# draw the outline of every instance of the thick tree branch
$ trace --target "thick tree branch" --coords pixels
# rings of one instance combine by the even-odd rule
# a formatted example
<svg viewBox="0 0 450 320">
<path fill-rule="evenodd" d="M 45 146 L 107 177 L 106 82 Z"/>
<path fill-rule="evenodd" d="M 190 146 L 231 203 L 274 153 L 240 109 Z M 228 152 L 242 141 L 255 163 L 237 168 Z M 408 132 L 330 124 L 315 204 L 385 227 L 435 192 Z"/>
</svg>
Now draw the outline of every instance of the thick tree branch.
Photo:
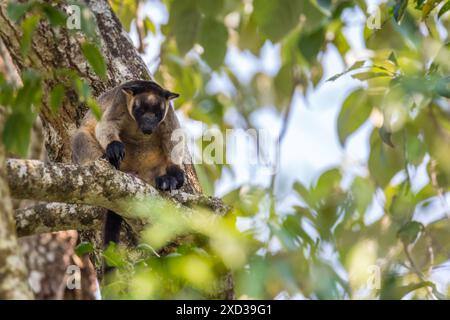
<svg viewBox="0 0 450 320">
<path fill-rule="evenodd" d="M 105 160 L 99 160 L 87 166 L 80 166 L 72 164 L 54 163 L 46 163 L 35 160 L 9 159 L 6 164 L 6 171 L 8 183 L 13 197 L 18 198 L 50 202 L 62 202 L 66 204 L 58 203 L 43 204 L 31 208 L 21 209 L 16 212 L 16 220 L 20 236 L 36 233 L 72 229 L 83 230 L 99 228 L 103 211 L 99 207 L 110 209 L 125 217 L 136 232 L 140 231 L 142 224 L 142 217 L 136 216 L 135 207 L 129 203 L 141 202 L 148 206 L 148 200 L 155 200 L 159 202 L 165 198 L 156 189 L 139 178 L 113 169 Z M 198 206 L 205 207 L 220 215 L 224 215 L 228 210 L 228 206 L 224 205 L 220 199 L 208 197 L 200 194 L 191 194 L 180 191 L 173 191 L 168 198 L 179 204 L 189 207 Z M 137 221 L 133 222 L 138 217 Z"/>
<path fill-rule="evenodd" d="M 103 216 L 106 210 L 104 209 L 87 205 L 71 204 L 53 202 L 51 203 L 46 203 L 19 209 L 15 211 L 16 228 L 17 234 L 20 237 L 65 230 L 77 230 L 81 231 L 90 230 L 97 230 L 101 229 Z"/>
</svg>

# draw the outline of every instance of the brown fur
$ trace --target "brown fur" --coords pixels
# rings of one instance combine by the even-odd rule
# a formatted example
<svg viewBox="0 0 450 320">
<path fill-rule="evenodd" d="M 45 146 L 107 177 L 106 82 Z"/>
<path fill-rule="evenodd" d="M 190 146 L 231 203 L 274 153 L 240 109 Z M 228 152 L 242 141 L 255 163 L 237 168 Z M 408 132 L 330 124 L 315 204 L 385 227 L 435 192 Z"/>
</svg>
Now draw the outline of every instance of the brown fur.
<svg viewBox="0 0 450 320">
<path fill-rule="evenodd" d="M 125 146 L 125 157 L 121 163 L 120 170 L 138 176 L 150 184 L 155 185 L 155 178 L 164 174 L 167 167 L 174 165 L 170 158 L 170 149 L 165 142 L 170 140 L 170 131 L 164 126 L 164 120 L 150 136 L 141 132 L 132 114 L 132 105 L 135 98 L 122 90 L 123 85 L 111 90 L 100 96 L 98 102 L 103 112 L 102 119 L 98 122 L 91 111 L 87 113 L 80 127 L 75 134 L 72 141 L 72 158 L 74 162 L 82 165 L 87 164 L 103 156 L 109 143 L 113 141 L 121 141 Z M 157 92 L 149 91 L 138 95 L 144 95 L 147 100 L 153 100 L 162 99 Z M 163 101 L 168 109 L 170 101 Z"/>
</svg>

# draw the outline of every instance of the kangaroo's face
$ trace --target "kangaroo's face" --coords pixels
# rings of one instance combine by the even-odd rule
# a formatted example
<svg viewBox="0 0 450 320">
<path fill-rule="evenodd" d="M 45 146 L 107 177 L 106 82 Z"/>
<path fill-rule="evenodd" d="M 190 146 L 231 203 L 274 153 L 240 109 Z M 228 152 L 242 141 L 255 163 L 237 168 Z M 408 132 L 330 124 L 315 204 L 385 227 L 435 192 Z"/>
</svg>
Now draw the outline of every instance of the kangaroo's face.
<svg viewBox="0 0 450 320">
<path fill-rule="evenodd" d="M 173 99 L 179 96 L 179 95 L 164 89 L 155 83 L 153 82 L 149 82 L 153 85 L 146 87 L 122 88 L 127 97 L 127 108 L 130 115 L 136 122 L 139 129 L 145 134 L 151 134 L 156 130 L 160 123 L 164 120 L 169 108 L 169 102 Z"/>
</svg>

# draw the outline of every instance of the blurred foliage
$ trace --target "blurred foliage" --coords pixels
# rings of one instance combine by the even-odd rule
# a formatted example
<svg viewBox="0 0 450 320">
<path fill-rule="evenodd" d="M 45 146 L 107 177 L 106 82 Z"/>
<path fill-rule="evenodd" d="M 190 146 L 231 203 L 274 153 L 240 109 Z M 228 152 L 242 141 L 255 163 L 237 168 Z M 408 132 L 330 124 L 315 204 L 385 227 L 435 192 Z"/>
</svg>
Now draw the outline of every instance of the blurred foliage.
<svg viewBox="0 0 450 320">
<path fill-rule="evenodd" d="M 156 224 L 145 233 L 137 250 L 128 252 L 112 245 L 103 253 L 109 263 L 117 267 L 117 275 L 103 289 L 104 296 L 118 298 L 209 298 L 227 270 L 231 270 L 235 278 L 236 297 L 241 298 L 301 297 L 314 299 L 371 298 L 391 299 L 412 298 L 444 299 L 449 296 L 450 290 L 433 282 L 432 271 L 448 269 L 450 253 L 450 209 L 446 199 L 447 190 L 450 186 L 450 13 L 450 0 L 390 0 L 379 5 L 379 16 L 369 15 L 366 1 L 326 0 L 161 0 L 168 13 L 167 23 L 160 25 L 146 15 L 146 1 L 109 1 L 126 29 L 140 33 L 140 52 L 147 36 L 160 33 L 164 36 L 155 77 L 160 83 L 181 95 L 174 106 L 189 117 L 225 132 L 229 128 L 253 128 L 252 114 L 267 106 L 288 119 L 294 93 L 306 96 L 322 85 L 336 83 L 349 75 L 362 84 L 347 96 L 337 117 L 337 135 L 343 148 L 362 125 L 370 124 L 369 158 L 360 175 L 343 165 L 323 172 L 311 186 L 298 181 L 290 188 L 289 197 L 296 199 L 296 205 L 287 208 L 274 183 L 267 186 L 243 185 L 222 197 L 234 208 L 227 218 L 209 224 L 210 216 L 199 210 L 186 220 L 183 213 L 163 203 Z M 12 150 L 22 153 L 29 139 L 28 126 L 18 128 L 17 121 L 31 124 L 30 114 L 22 110 L 39 110 L 39 78 L 32 73 L 23 75 L 24 87 L 15 90 L 2 80 L 1 103 L 9 108 L 11 115 L 5 128 L 4 142 Z M 278 48 L 279 69 L 274 75 L 259 71 L 248 81 L 242 80 L 227 58 L 231 49 L 258 58 L 267 42 Z M 11 5 L 8 11 L 13 20 L 20 21 L 25 34 L 22 45 L 24 55 L 29 49 L 29 39 L 39 20 L 45 17 L 55 26 L 60 21 L 47 5 Z M 366 24 L 362 36 L 366 55 L 355 61 L 345 15 L 359 13 L 380 25 Z M 195 166 L 206 193 L 214 194 L 216 182 L 233 168 L 226 165 L 205 163 Z M 331 50 L 336 51 L 347 67 L 345 71 L 328 79 L 323 79 L 324 57 Z M 95 73 L 105 74 L 98 52 L 89 45 L 84 46 L 84 53 Z M 224 79 L 232 88 L 231 92 L 212 92 L 208 89 L 214 75 Z M 51 95 L 52 109 L 61 104 L 66 87 L 56 86 Z M 89 96 L 81 80 L 72 75 L 72 85 L 86 100 Z M 167 245 L 176 244 L 181 237 L 185 245 L 176 246 L 169 252 L 158 252 Z M 444 205 L 447 216 L 432 214 L 438 204 Z M 94 249 L 87 244 L 81 244 L 77 251 L 82 255 Z M 424 171 L 426 183 L 418 184 L 415 177 L 420 170 Z M 239 121 L 228 121 L 227 114 L 238 115 Z M 237 221 L 247 226 L 238 231 L 235 226 Z M 33 94 L 21 95 L 17 90 L 27 90 Z M 419 221 L 424 215 L 429 217 L 426 224 Z"/>
<path fill-rule="evenodd" d="M 92 109 L 97 118 L 101 116 L 101 110 L 92 96 L 90 88 L 87 82 L 79 76 L 77 71 L 61 68 L 43 74 L 31 69 L 22 74 L 22 84 L 5 81 L 4 76 L 0 75 L 1 96 L 0 94 L 1 105 L 6 108 L 8 116 L 3 133 L 3 142 L 9 152 L 23 157 L 27 155 L 30 139 L 31 129 L 41 106 L 41 101 L 43 94 L 42 81 L 53 79 L 56 74 L 65 79 L 65 83 L 55 83 L 49 94 L 47 104 L 56 115 L 63 102 L 66 92 L 71 91 L 77 95 L 81 105 Z M 38 1 L 29 1 L 22 3 L 10 1 L 7 7 L 7 12 L 10 19 L 21 26 L 22 34 L 20 43 L 22 56 L 27 57 L 30 53 L 31 41 L 39 23 L 48 23 L 54 28 L 66 28 L 67 13 L 55 4 Z M 78 1 L 69 1 L 70 4 L 78 5 L 81 9 L 81 29 L 84 40 L 82 47 L 82 52 L 94 72 L 104 79 L 106 75 L 106 66 L 102 55 L 96 44 L 95 21 L 87 6 Z M 78 30 L 66 29 L 73 34 Z"/>
</svg>

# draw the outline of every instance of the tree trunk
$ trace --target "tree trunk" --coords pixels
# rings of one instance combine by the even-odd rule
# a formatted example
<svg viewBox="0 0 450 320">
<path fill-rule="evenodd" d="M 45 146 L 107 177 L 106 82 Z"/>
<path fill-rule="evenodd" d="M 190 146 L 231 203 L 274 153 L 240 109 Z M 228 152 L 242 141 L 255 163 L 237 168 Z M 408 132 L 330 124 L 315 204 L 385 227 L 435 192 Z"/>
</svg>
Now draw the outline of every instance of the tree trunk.
<svg viewBox="0 0 450 320">
<path fill-rule="evenodd" d="M 29 236 L 18 239 L 20 249 L 23 254 L 28 272 L 28 281 L 36 299 L 61 299 L 65 298 L 78 299 L 95 299 L 96 285 L 93 267 L 89 263 L 88 257 L 81 259 L 75 255 L 74 248 L 78 236 L 75 231 L 64 231 L 57 234 L 46 234 L 42 235 L 37 232 L 28 233 Z M 0 71 L 8 81 L 19 87 L 22 83 L 18 71 L 9 54 L 0 38 Z M 29 151 L 29 157 L 32 159 L 39 159 L 43 160 L 47 158 L 43 141 L 43 130 L 41 121 L 37 119 L 32 130 L 31 141 Z M 70 265 L 74 265 L 80 268 L 81 272 L 84 276 L 82 283 L 81 290 L 71 290 L 67 288 L 65 279 L 68 276 L 65 271 Z M 18 199 L 13 199 L 13 208 L 15 209 L 37 204 L 33 201 Z M 18 229 L 18 237 L 23 236 Z M 25 210 L 25 214 L 29 213 Z"/>
<path fill-rule="evenodd" d="M 48 94 L 55 84 L 61 83 L 70 88 L 69 80 L 53 71 L 57 69 L 65 68 L 78 71 L 79 76 L 87 80 L 95 97 L 99 96 L 103 92 L 129 80 L 142 79 L 152 79 L 145 64 L 133 46 L 128 36 L 106 0 L 92 1 L 88 0 L 84 1 L 94 15 L 97 23 L 100 49 L 107 65 L 107 76 L 105 80 L 100 79 L 90 68 L 80 49 L 85 37 L 80 32 L 70 33 L 64 28 L 53 29 L 45 21 L 39 24 L 32 38 L 32 45 L 27 57 L 22 57 L 20 47 L 21 31 L 18 25 L 9 20 L 6 13 L 6 0 L 1 0 L 0 11 L 0 37 L 5 44 L 20 72 L 32 68 L 46 75 L 43 85 L 44 92 L 40 116 L 44 130 L 45 143 L 49 158 L 52 162 L 69 162 L 71 157 L 70 138 L 87 110 L 86 104 L 80 103 L 74 90 L 70 89 L 66 91 L 64 102 L 57 114 L 52 113 L 48 104 Z M 200 193 L 201 189 L 192 164 L 185 164 L 184 168 L 187 179 L 182 191 L 190 193 Z M 82 233 L 82 239 L 94 242 L 98 247 L 99 231 Z M 174 128 L 180 125 L 172 107 L 166 118 L 167 123 Z"/>
</svg>

